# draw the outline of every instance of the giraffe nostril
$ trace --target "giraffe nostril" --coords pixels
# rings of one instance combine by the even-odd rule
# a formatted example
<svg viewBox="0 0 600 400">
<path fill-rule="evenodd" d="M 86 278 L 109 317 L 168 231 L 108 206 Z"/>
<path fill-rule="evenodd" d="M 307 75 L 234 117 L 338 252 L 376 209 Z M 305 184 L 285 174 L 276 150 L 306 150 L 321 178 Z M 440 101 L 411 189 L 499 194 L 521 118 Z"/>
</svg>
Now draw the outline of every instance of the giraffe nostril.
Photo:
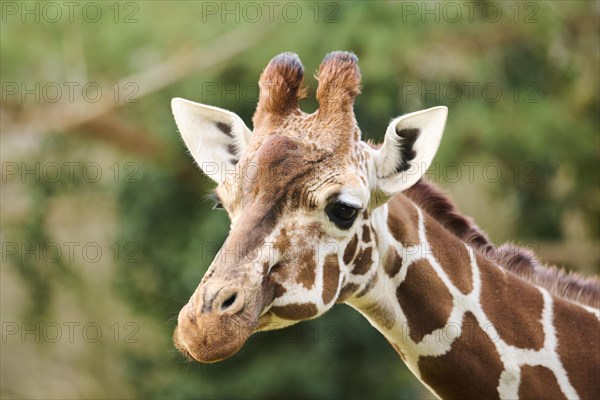
<svg viewBox="0 0 600 400">
<path fill-rule="evenodd" d="M 228 309 L 235 301 L 237 297 L 237 293 L 234 293 L 231 295 L 226 299 L 225 299 L 221 305 L 221 311 L 224 311 Z"/>
</svg>

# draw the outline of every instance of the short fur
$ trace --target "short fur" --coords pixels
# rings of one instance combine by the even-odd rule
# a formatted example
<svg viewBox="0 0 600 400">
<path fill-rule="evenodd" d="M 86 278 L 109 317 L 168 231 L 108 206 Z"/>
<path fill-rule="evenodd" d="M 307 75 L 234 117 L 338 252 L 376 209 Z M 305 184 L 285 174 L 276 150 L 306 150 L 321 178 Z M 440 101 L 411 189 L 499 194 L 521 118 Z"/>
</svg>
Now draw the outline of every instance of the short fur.
<svg viewBox="0 0 600 400">
<path fill-rule="evenodd" d="M 298 110 L 298 101 L 302 98 L 306 96 L 306 88 L 304 85 L 304 71 L 303 66 L 298 56 L 292 53 L 281 53 L 272 59 L 263 71 L 259 79 L 260 95 L 255 115 L 255 125 L 257 125 L 257 121 L 267 116 L 283 116 L 294 110 Z"/>
<path fill-rule="evenodd" d="M 344 113 L 353 112 L 352 108 L 355 97 L 360 93 L 360 83 L 361 77 L 358 65 L 358 59 L 353 53 L 337 51 L 328 54 L 321 63 L 317 77 L 319 85 L 316 94 L 317 99 L 319 103 L 319 113 L 326 115 L 333 113 Z"/>
<path fill-rule="evenodd" d="M 472 219 L 461 214 L 455 204 L 437 187 L 423 178 L 416 184 L 404 192 L 404 194 L 451 232 L 460 239 L 474 246 L 483 255 L 507 270 L 532 283 L 548 290 L 552 293 L 563 298 L 591 306 L 596 308 L 600 307 L 600 281 L 595 277 L 584 277 L 579 274 L 562 270 L 553 266 L 542 265 L 532 252 L 509 243 L 498 247 L 493 244 L 482 230 L 476 225 Z"/>
<path fill-rule="evenodd" d="M 510 244 L 498 247 L 434 185 L 420 179 L 436 153 L 447 116 L 447 107 L 439 106 L 398 117 L 388 125 L 381 150 L 366 149 L 351 106 L 361 84 L 357 60 L 353 53 L 335 52 L 325 57 L 320 69 L 317 93 L 321 107 L 312 114 L 303 113 L 297 105 L 302 92 L 303 69 L 297 56 L 285 53 L 274 58 L 264 70 L 260 83 L 261 93 L 251 132 L 235 113 L 179 99 L 172 100 L 174 114 L 186 144 L 200 166 L 207 160 L 225 164 L 228 174 L 213 178 L 220 184 L 216 190 L 232 220 L 229 236 L 190 299 L 178 315 L 174 341 L 182 353 L 202 362 L 214 362 L 235 355 L 254 332 L 277 329 L 325 314 L 336 302 L 344 302 L 359 311 L 387 338 L 417 377 L 440 398 L 555 398 L 557 393 L 569 398 L 593 398 L 598 392 L 600 315 L 585 304 L 596 305 L 600 286 L 597 280 L 583 278 L 541 265 L 531 253 Z M 332 202 L 347 201 L 364 207 L 351 224 L 342 226 L 329 213 Z M 411 176 L 398 166 L 408 160 L 419 169 Z M 233 175 L 231 158 L 240 157 Z M 388 199 L 386 206 L 375 209 Z"/>
</svg>

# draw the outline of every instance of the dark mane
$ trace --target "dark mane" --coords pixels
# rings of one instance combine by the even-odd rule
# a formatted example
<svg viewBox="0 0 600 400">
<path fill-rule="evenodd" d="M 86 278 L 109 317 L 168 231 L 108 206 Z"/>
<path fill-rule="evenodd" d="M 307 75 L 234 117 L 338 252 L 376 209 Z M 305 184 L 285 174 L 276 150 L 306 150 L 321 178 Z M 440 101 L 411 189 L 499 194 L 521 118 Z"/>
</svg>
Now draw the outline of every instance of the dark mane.
<svg viewBox="0 0 600 400">
<path fill-rule="evenodd" d="M 587 277 L 552 266 L 543 265 L 531 251 L 510 243 L 504 244 L 499 247 L 493 244 L 482 230 L 476 225 L 472 219 L 460 213 L 457 207 L 442 190 L 423 178 L 412 187 L 404 192 L 405 195 L 440 223 L 449 231 L 465 242 L 471 245 L 487 258 L 509 271 L 519 276 L 523 279 L 548 290 L 552 293 L 560 297 L 596 308 L 600 308 L 600 280 L 595 277 Z"/>
</svg>

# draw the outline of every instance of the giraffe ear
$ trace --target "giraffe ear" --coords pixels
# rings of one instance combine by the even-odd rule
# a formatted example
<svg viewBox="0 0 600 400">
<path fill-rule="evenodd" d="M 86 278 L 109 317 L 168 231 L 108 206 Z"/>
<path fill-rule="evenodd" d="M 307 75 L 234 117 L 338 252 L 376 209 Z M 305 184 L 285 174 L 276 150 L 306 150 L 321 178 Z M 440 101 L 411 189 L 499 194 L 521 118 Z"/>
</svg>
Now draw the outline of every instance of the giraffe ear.
<svg viewBox="0 0 600 400">
<path fill-rule="evenodd" d="M 215 107 L 204 105 L 180 98 L 173 98 L 171 104 L 172 110 L 177 126 L 188 149 L 196 162 L 206 175 L 218 183 L 223 181 L 226 173 L 232 171 L 245 152 L 251 136 L 251 132 L 238 115 L 229 111 Z"/>
<path fill-rule="evenodd" d="M 448 109 L 442 106 L 432 108 L 408 114 L 394 119 L 387 128 L 383 145 L 376 152 L 374 157 L 377 176 L 377 189 L 385 194 L 392 195 L 407 189 L 416 183 L 425 173 L 431 164 L 441 140 L 447 117 Z"/>
</svg>

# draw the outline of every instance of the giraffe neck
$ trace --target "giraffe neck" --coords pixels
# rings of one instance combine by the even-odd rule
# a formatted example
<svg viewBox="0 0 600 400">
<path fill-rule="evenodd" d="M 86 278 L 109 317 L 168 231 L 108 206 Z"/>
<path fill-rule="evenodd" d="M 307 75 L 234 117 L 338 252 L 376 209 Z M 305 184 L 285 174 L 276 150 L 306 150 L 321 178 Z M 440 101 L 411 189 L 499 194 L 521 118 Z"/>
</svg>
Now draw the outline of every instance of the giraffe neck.
<svg viewBox="0 0 600 400">
<path fill-rule="evenodd" d="M 396 196 L 387 204 L 375 210 L 370 217 L 370 228 L 375 234 L 375 262 L 369 271 L 361 275 L 361 282 L 354 275 L 348 279 L 360 288 L 344 301 L 363 314 L 387 339 L 412 371 L 429 389 L 442 398 L 516 398 L 532 396 L 578 398 L 594 397 L 598 390 L 600 339 L 600 315 L 597 310 L 555 297 L 544 289 L 524 281 L 488 260 L 463 243 L 403 196 Z"/>
</svg>

